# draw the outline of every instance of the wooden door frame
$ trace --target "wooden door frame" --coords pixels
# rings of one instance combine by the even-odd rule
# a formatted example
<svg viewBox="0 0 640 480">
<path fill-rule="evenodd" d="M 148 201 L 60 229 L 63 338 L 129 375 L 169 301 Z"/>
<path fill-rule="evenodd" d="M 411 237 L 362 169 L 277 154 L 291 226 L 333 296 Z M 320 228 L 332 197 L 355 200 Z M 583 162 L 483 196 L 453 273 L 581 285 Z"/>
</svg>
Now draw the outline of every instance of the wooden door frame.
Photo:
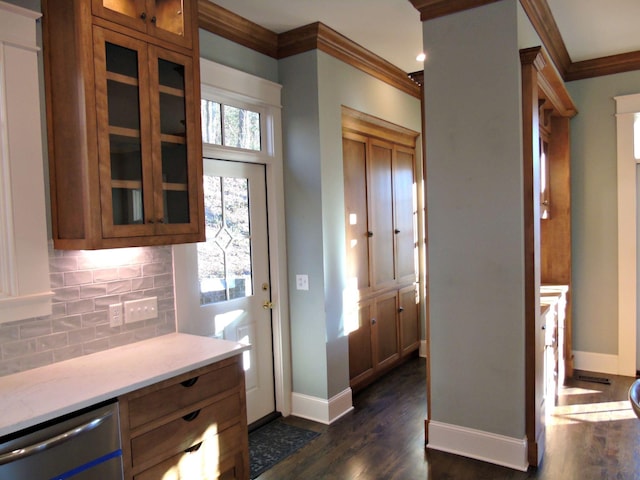
<svg viewBox="0 0 640 480">
<path fill-rule="evenodd" d="M 539 452 L 535 429 L 537 411 L 535 401 L 535 326 L 540 314 L 540 212 L 539 197 L 540 193 L 539 180 L 540 163 L 539 156 L 539 103 L 543 98 L 553 109 L 556 116 L 572 118 L 577 112 L 562 80 L 540 46 L 520 50 L 522 73 L 523 152 L 524 235 L 525 335 L 525 423 L 528 451 L 528 461 L 530 465 L 537 466 L 543 452 Z M 563 141 L 569 144 L 569 131 L 565 128 Z M 570 342 L 571 328 L 566 332 Z"/>
</svg>

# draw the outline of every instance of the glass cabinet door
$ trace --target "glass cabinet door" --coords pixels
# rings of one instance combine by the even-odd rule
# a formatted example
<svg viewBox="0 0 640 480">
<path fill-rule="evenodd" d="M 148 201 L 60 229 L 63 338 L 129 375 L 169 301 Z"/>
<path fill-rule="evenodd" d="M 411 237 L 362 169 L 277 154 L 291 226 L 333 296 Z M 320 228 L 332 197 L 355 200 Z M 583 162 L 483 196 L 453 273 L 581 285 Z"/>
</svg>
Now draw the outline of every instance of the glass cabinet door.
<svg viewBox="0 0 640 480">
<path fill-rule="evenodd" d="M 92 0 L 92 10 L 93 14 L 114 22 L 186 47 L 191 47 L 191 33 L 190 25 L 192 0 Z"/>
<path fill-rule="evenodd" d="M 96 15 L 117 23 L 143 32 L 147 30 L 148 19 L 152 17 L 148 15 L 146 4 L 146 0 L 93 0 L 92 5 L 92 12 Z"/>
<path fill-rule="evenodd" d="M 192 123 L 194 104 L 192 91 L 191 60 L 181 55 L 154 47 L 150 47 L 151 64 L 158 67 L 151 72 L 151 83 L 158 88 L 151 95 L 151 110 L 159 115 L 152 115 L 152 129 L 156 137 L 153 142 L 154 180 L 156 194 L 155 209 L 156 220 L 161 231 L 165 229 L 173 231 L 190 232 L 196 224 L 197 218 L 195 199 L 190 193 L 195 191 L 196 173 L 189 162 L 190 154 L 195 152 L 193 141 L 195 127 Z"/>
<path fill-rule="evenodd" d="M 184 36 L 185 30 L 184 0 L 153 0 L 154 6 L 154 11 L 155 19 L 154 23 L 157 29 L 179 36 Z"/>
<path fill-rule="evenodd" d="M 150 168 L 145 160 L 151 156 L 148 88 L 147 55 L 147 45 L 127 37 L 95 27 L 94 31 L 96 64 L 96 97 L 98 121 L 99 155 L 103 234 L 109 236 L 141 235 L 150 228 L 146 224 L 151 213 L 153 200 Z"/>
</svg>

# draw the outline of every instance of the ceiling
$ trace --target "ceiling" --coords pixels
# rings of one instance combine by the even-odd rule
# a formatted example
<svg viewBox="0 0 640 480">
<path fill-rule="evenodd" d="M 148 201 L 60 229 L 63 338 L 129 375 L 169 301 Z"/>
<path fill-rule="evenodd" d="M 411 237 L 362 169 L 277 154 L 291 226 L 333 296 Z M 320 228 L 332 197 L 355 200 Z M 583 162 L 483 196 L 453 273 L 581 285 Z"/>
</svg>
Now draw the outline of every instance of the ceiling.
<svg viewBox="0 0 640 480">
<path fill-rule="evenodd" d="M 276 33 L 281 33 L 308 24 L 319 21 L 407 72 L 422 71 L 423 65 L 414 58 L 422 49 L 422 30 L 420 14 L 408 0 L 211 0 L 216 4 Z M 640 50 L 640 0 L 546 0 L 555 20 L 572 62 L 587 60 L 622 53 Z"/>
</svg>

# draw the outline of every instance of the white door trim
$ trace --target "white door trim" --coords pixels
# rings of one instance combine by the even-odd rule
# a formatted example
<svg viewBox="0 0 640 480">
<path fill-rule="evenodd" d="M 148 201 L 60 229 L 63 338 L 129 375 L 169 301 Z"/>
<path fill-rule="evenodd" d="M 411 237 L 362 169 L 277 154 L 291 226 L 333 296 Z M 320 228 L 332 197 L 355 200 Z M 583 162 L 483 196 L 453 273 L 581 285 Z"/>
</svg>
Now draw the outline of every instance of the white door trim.
<svg viewBox="0 0 640 480">
<path fill-rule="evenodd" d="M 640 94 L 615 97 L 616 105 L 617 140 L 617 188 L 618 212 L 618 375 L 635 376 L 636 372 L 637 276 L 637 260 L 636 256 L 637 244 L 637 194 L 636 177 L 637 161 L 634 157 L 634 123 L 640 112 Z"/>
<path fill-rule="evenodd" d="M 214 92 L 222 98 L 230 98 L 261 106 L 266 116 L 264 139 L 267 145 L 259 161 L 266 166 L 267 204 L 270 260 L 271 293 L 273 305 L 272 316 L 274 371 L 276 410 L 284 416 L 290 415 L 292 387 L 288 287 L 286 255 L 286 246 L 283 163 L 282 149 L 281 112 L 281 85 L 201 58 L 200 63 L 202 90 Z M 247 161 L 257 161 L 237 151 L 220 147 L 225 154 L 216 156 L 220 158 Z M 215 149 L 207 145 L 205 156 L 211 157 Z"/>
</svg>

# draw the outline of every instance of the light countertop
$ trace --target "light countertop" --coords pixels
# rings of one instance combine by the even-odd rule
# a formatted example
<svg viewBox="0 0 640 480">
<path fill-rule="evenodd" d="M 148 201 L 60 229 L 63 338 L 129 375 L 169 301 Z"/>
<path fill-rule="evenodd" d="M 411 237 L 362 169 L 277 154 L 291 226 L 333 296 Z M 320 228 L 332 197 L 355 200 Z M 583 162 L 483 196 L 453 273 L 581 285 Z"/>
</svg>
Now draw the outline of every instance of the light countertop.
<svg viewBox="0 0 640 480">
<path fill-rule="evenodd" d="M 6 376 L 0 378 L 0 437 L 118 396 L 236 355 L 251 347 L 230 341 L 179 333 L 174 333 L 147 340 Z"/>
</svg>

